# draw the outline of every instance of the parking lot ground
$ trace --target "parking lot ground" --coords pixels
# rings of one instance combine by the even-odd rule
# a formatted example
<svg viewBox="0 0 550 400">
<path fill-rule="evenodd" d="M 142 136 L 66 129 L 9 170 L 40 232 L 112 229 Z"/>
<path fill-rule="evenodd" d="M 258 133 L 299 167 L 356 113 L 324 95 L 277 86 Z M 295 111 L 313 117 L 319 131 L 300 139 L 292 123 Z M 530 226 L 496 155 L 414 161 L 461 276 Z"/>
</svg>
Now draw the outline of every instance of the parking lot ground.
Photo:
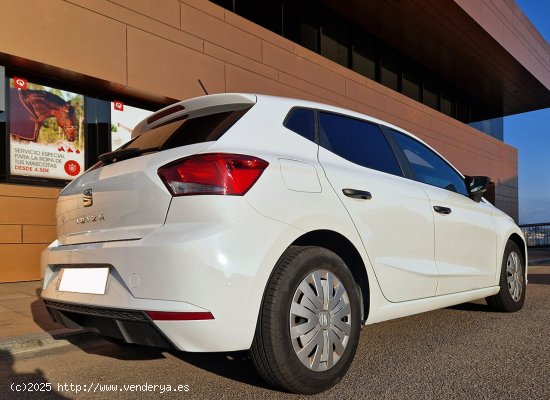
<svg viewBox="0 0 550 400">
<path fill-rule="evenodd" d="M 550 399 L 550 267 L 537 266 L 530 268 L 527 302 L 520 312 L 509 314 L 490 312 L 483 301 L 475 302 L 368 326 L 363 328 L 358 352 L 350 370 L 339 385 L 324 394 L 307 398 L 332 399 Z M 120 346 L 100 340 L 57 348 L 13 355 L 6 351 L 0 358 L 0 398 L 13 399 L 100 399 L 111 398 L 134 399 L 148 398 L 233 399 L 251 398 L 278 399 L 302 398 L 266 387 L 256 374 L 245 352 L 220 354 L 196 354 L 173 352 L 138 346 Z M 52 392 L 13 392 L 10 385 L 23 383 L 52 383 Z M 182 392 L 167 391 L 169 385 L 172 390 L 181 385 Z M 133 387 L 122 385 L 141 385 Z"/>
</svg>

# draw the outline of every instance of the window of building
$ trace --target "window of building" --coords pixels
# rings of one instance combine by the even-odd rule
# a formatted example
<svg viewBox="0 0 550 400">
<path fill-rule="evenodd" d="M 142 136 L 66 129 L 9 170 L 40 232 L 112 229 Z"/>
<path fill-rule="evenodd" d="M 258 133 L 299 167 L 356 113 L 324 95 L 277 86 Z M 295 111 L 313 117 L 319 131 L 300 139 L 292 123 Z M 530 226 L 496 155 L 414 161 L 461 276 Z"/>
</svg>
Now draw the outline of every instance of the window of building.
<svg viewBox="0 0 550 400">
<path fill-rule="evenodd" d="M 434 109 L 439 110 L 439 90 L 438 85 L 436 79 L 432 76 L 425 76 L 423 84 L 422 98 L 424 104 Z"/>
<path fill-rule="evenodd" d="M 468 194 L 464 180 L 451 166 L 435 153 L 425 146 L 416 140 L 408 136 L 394 130 L 390 129 L 393 137 L 403 151 L 410 164 L 417 181 L 465 195 L 469 195 Z"/>
<path fill-rule="evenodd" d="M 421 101 L 421 81 L 420 76 L 416 68 L 409 63 L 403 70 L 402 75 L 402 93 L 412 99 L 417 101 Z"/>
<path fill-rule="evenodd" d="M 456 105 L 454 100 L 453 100 L 451 92 L 448 90 L 446 90 L 441 92 L 440 103 L 440 111 L 445 114 L 451 117 L 456 117 Z"/>
<path fill-rule="evenodd" d="M 271 30 L 296 43 L 367 77 L 464 123 L 480 122 L 496 117 L 490 105 L 480 101 L 474 93 L 468 94 L 463 92 L 431 71 L 422 64 L 399 52 L 369 32 L 368 27 L 358 25 L 340 14 L 333 8 L 319 0 L 302 0 L 298 1 L 284 0 L 210 0 L 215 3 Z M 475 128 L 498 138 L 498 127 L 491 123 L 474 123 Z"/>
<path fill-rule="evenodd" d="M 377 73 L 378 53 L 375 41 L 371 38 L 356 32 L 354 34 L 354 41 L 352 47 L 352 69 L 372 80 L 377 80 Z"/>
<path fill-rule="evenodd" d="M 280 34 L 282 30 L 282 22 L 283 20 L 282 15 L 283 5 L 281 2 L 269 0 L 239 0 L 235 2 L 235 12 L 240 15 L 249 20 L 254 21 L 258 24 L 276 33 Z"/>
<path fill-rule="evenodd" d="M 352 162 L 361 166 L 392 174 L 402 176 L 402 171 L 390 146 L 378 125 L 368 122 L 336 114 L 320 112 L 320 145 L 332 152 Z"/>
<path fill-rule="evenodd" d="M 387 87 L 396 91 L 399 91 L 399 58 L 397 54 L 387 49 L 381 54 L 380 65 L 380 83 Z"/>
<path fill-rule="evenodd" d="M 340 20 L 333 15 L 326 15 L 323 20 L 323 24 L 321 28 L 320 45 L 321 43 L 321 55 L 345 67 L 349 67 L 350 41 L 350 36 L 347 24 L 342 24 Z"/>
<path fill-rule="evenodd" d="M 306 1 L 296 2 L 285 2 L 283 6 L 283 24 L 282 35 L 290 40 L 303 46 L 308 49 L 318 53 L 320 51 L 319 40 L 319 34 L 320 34 L 317 9 L 312 1 Z"/>
<path fill-rule="evenodd" d="M 295 108 L 290 111 L 283 124 L 286 128 L 291 130 L 297 133 L 307 139 L 315 142 L 314 114 L 313 110 L 309 109 L 299 108 Z"/>
<path fill-rule="evenodd" d="M 464 98 L 460 98 L 456 103 L 456 118 L 460 121 L 464 123 L 468 123 L 471 121 L 470 114 L 470 108 L 468 103 Z"/>
</svg>

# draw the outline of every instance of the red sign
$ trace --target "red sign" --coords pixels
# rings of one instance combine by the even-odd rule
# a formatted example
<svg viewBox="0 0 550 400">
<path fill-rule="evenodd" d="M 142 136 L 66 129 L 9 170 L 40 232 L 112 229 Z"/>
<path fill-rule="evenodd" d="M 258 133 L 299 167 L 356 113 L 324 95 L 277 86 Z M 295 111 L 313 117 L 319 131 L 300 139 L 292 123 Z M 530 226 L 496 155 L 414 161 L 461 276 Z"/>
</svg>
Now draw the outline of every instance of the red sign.
<svg viewBox="0 0 550 400">
<path fill-rule="evenodd" d="M 27 89 L 27 80 L 22 78 L 15 77 L 13 78 L 14 86 L 15 88 L 25 90 Z"/>
<path fill-rule="evenodd" d="M 124 103 L 120 101 L 114 101 L 113 104 L 114 109 L 118 111 L 124 111 Z"/>
<path fill-rule="evenodd" d="M 64 168 L 66 173 L 71 176 L 77 176 L 80 172 L 81 169 L 79 163 L 73 160 L 69 160 L 64 164 Z"/>
</svg>

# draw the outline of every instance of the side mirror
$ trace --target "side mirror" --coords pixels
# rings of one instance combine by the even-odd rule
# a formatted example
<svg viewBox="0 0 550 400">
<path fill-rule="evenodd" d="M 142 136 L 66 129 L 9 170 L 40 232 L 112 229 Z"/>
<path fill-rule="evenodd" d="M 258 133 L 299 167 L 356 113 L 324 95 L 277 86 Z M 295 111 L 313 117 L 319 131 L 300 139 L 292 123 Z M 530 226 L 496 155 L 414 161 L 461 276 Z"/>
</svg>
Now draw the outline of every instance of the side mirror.
<svg viewBox="0 0 550 400">
<path fill-rule="evenodd" d="M 490 178 L 486 176 L 465 176 L 465 182 L 470 198 L 476 202 L 480 202 L 483 195 L 489 187 L 490 182 Z"/>
</svg>

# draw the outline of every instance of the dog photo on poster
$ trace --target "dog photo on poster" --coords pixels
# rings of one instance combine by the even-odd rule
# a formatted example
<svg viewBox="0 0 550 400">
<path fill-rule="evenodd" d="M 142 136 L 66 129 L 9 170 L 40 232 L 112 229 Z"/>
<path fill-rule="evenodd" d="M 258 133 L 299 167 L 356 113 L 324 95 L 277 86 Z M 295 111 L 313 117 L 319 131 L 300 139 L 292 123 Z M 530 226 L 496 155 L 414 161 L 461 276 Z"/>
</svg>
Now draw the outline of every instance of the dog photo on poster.
<svg viewBox="0 0 550 400">
<path fill-rule="evenodd" d="M 70 92 L 37 84 L 31 83 L 22 78 L 15 77 L 10 80 L 9 126 L 10 134 L 10 175 L 67 180 L 72 180 L 81 174 L 84 170 L 84 134 L 83 130 L 84 114 L 84 96 Z"/>
</svg>

